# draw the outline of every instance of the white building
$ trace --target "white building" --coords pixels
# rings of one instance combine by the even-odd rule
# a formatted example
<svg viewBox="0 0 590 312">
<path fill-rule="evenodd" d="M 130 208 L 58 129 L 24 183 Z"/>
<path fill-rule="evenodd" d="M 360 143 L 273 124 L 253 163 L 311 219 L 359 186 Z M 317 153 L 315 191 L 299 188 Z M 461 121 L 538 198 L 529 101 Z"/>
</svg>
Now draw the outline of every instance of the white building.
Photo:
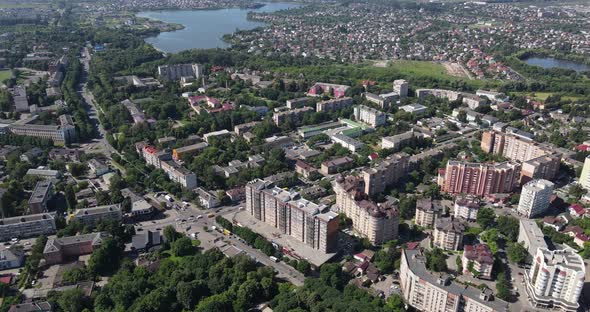
<svg viewBox="0 0 590 312">
<path fill-rule="evenodd" d="M 480 206 L 480 202 L 476 197 L 472 196 L 466 196 L 462 197 L 458 197 L 455 201 L 454 206 L 454 218 L 461 218 L 472 221 L 476 219 Z"/>
<path fill-rule="evenodd" d="M 544 238 L 544 235 L 541 230 L 537 225 L 534 220 L 520 219 L 519 222 L 519 234 L 517 242 L 522 244 L 526 248 L 530 255 L 534 255 L 537 249 L 543 248 L 545 249 L 547 248 L 547 244 Z"/>
<path fill-rule="evenodd" d="M 376 109 L 364 105 L 354 106 L 354 114 L 356 121 L 360 121 L 368 124 L 372 126 L 372 127 L 376 127 L 385 124 L 387 116 L 386 114 Z"/>
<path fill-rule="evenodd" d="M 176 64 L 174 65 L 166 65 L 158 66 L 158 74 L 160 78 L 168 80 L 179 80 L 184 77 L 191 77 L 199 80 L 202 76 L 202 65 L 198 64 Z"/>
<path fill-rule="evenodd" d="M 458 250 L 462 248 L 463 242 L 463 234 L 465 230 L 465 225 L 458 220 L 452 218 L 440 218 L 435 221 L 433 236 L 433 244 L 438 247 L 445 250 Z"/>
<path fill-rule="evenodd" d="M 395 80 L 393 83 L 393 89 L 402 99 L 407 97 L 409 84 L 406 80 L 401 79 L 399 80 Z"/>
<path fill-rule="evenodd" d="M 527 296 L 535 308 L 554 308 L 564 311 L 576 311 L 579 306 L 578 301 L 584 285 L 585 277 L 585 265 L 581 257 L 572 249 L 566 246 L 566 249 L 553 251 L 543 248 L 537 249 L 531 269 L 525 271 L 525 281 Z"/>
<path fill-rule="evenodd" d="M 582 172 L 580 177 L 579 182 L 583 188 L 584 187 L 586 190 L 590 190 L 590 156 L 587 156 L 584 162 L 584 164 Z"/>
<path fill-rule="evenodd" d="M 554 186 L 554 184 L 547 180 L 539 179 L 530 181 L 522 187 L 518 208 L 518 212 L 522 215 L 531 218 L 539 215 L 543 213 L 548 209 Z"/>
<path fill-rule="evenodd" d="M 400 109 L 413 114 L 418 115 L 424 114 L 427 110 L 427 107 L 423 105 L 416 103 L 415 104 L 411 104 L 405 105 L 400 107 Z"/>
</svg>

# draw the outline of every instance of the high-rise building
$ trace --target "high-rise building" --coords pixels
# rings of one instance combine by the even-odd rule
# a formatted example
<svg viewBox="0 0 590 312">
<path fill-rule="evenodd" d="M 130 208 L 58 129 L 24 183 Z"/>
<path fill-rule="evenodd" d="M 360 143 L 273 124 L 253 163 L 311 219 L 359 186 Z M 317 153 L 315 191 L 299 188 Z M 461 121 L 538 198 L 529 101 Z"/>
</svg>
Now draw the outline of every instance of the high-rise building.
<svg viewBox="0 0 590 312">
<path fill-rule="evenodd" d="M 555 308 L 565 311 L 577 311 L 579 306 L 578 301 L 583 289 L 585 278 L 585 265 L 581 257 L 572 249 L 566 246 L 566 249 L 553 251 L 543 248 L 537 249 L 531 268 L 525 271 L 525 288 L 529 299 L 534 307 L 539 308 Z"/>
<path fill-rule="evenodd" d="M 517 184 L 520 168 L 519 164 L 511 162 L 506 162 L 489 164 L 475 163 L 471 163 L 460 161 L 448 161 L 445 171 L 440 169 L 438 183 L 441 187 L 442 191 L 452 194 L 467 194 L 479 196 L 484 196 L 499 193 L 510 193 Z"/>
<path fill-rule="evenodd" d="M 440 273 L 436 274 L 429 271 L 426 267 L 426 261 L 425 257 L 420 250 L 412 250 L 406 249 L 402 251 L 399 280 L 401 291 L 405 302 L 414 308 L 419 311 L 470 312 L 502 312 L 509 311 L 508 303 L 504 301 L 494 297 L 489 289 L 480 290 L 476 288 L 462 285 L 454 282 L 446 275 Z"/>
<path fill-rule="evenodd" d="M 518 208 L 518 212 L 528 218 L 532 218 L 538 216 L 546 211 L 549 207 L 551 196 L 553 192 L 554 184 L 550 181 L 539 179 L 541 180 L 531 180 L 522 187 Z"/>
<path fill-rule="evenodd" d="M 380 126 L 385 124 L 387 116 L 385 113 L 373 108 L 364 105 L 354 106 L 354 114 L 356 121 L 360 121 L 368 124 L 374 127 Z"/>
<path fill-rule="evenodd" d="M 521 183 L 525 183 L 533 179 L 545 179 L 550 180 L 554 178 L 558 171 L 560 166 L 561 154 L 553 152 L 549 147 L 533 141 L 530 137 L 519 135 L 517 130 L 508 127 L 503 130 L 508 132 L 495 131 L 497 130 L 484 132 L 482 136 L 481 147 L 484 152 L 498 154 L 506 158 L 522 163 L 522 168 L 520 176 Z"/>
<path fill-rule="evenodd" d="M 295 124 L 299 124 L 305 114 L 309 112 L 313 112 L 313 108 L 309 107 L 301 107 L 303 108 L 298 108 L 290 110 L 279 112 L 273 114 L 273 121 L 277 126 L 281 126 L 285 121 L 290 121 Z"/>
<path fill-rule="evenodd" d="M 199 80 L 202 76 L 202 65 L 198 64 L 176 64 L 174 65 L 166 65 L 158 66 L 158 74 L 162 79 L 171 80 L 179 80 L 184 77 L 192 77 Z"/>
<path fill-rule="evenodd" d="M 463 242 L 463 234 L 465 230 L 465 225 L 457 219 L 451 218 L 440 218 L 435 221 L 433 236 L 433 244 L 438 247 L 445 250 L 458 250 L 462 248 Z"/>
<path fill-rule="evenodd" d="M 401 79 L 399 80 L 394 80 L 393 85 L 393 89 L 402 99 L 407 97 L 409 84 L 406 80 Z"/>
<path fill-rule="evenodd" d="M 440 218 L 443 209 L 439 201 L 434 201 L 428 198 L 417 199 L 416 206 L 415 223 L 420 226 L 425 227 L 433 227 L 437 218 Z"/>
<path fill-rule="evenodd" d="M 367 196 L 363 191 L 364 187 L 364 182 L 361 178 L 353 176 L 347 176 L 346 178 L 339 176 L 334 183 L 334 191 L 336 195 L 336 208 L 339 213 L 343 213 L 352 220 L 353 230 L 366 238 L 372 243 L 378 245 L 397 238 L 398 234 L 399 216 L 397 209 L 389 204 L 377 204 L 369 200 Z"/>
<path fill-rule="evenodd" d="M 586 189 L 586 190 L 590 190 L 590 156 L 587 156 L 585 159 L 582 172 L 579 181 L 580 185 Z"/>
<path fill-rule="evenodd" d="M 536 253 L 537 249 L 544 249 L 549 248 L 545 240 L 543 233 L 534 220 L 524 219 L 519 219 L 519 234 L 517 242 L 525 247 L 530 255 L 532 256 Z"/>
<path fill-rule="evenodd" d="M 293 237 L 311 247 L 324 253 L 332 252 L 335 247 L 338 224 L 338 215 L 330 211 L 325 205 L 318 205 L 305 199 L 301 198 L 299 193 L 286 191 L 267 181 L 257 179 L 248 183 L 245 188 L 246 192 L 246 209 L 254 218 L 263 222 L 277 229 L 282 233 Z"/>
<path fill-rule="evenodd" d="M 363 176 L 365 188 L 364 192 L 370 196 L 383 192 L 387 187 L 396 183 L 407 173 L 409 166 L 409 157 L 405 155 L 394 154 L 370 168 L 363 170 Z"/>
</svg>

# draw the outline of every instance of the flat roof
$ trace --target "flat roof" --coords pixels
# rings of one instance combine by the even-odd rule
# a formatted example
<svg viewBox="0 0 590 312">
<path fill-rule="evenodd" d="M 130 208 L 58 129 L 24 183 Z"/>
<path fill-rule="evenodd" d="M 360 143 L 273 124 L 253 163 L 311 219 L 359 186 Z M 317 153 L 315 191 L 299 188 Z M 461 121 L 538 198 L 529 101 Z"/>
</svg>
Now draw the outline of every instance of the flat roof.
<svg viewBox="0 0 590 312">
<path fill-rule="evenodd" d="M 52 186 L 52 182 L 50 181 L 40 181 L 39 183 L 38 181 L 29 200 L 29 204 L 39 203 L 43 202 L 46 198 Z"/>
<path fill-rule="evenodd" d="M 5 226 L 17 224 L 22 223 L 39 221 L 44 220 L 53 220 L 55 217 L 55 212 L 50 212 L 48 213 L 34 214 L 12 217 L 8 218 L 0 219 L 0 226 Z"/>
</svg>

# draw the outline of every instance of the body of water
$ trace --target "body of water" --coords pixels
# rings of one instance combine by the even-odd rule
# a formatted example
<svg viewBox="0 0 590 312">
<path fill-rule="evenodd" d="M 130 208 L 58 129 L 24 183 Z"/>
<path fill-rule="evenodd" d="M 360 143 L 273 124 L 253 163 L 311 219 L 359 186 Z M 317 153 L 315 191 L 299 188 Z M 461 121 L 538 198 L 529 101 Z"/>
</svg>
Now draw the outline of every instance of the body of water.
<svg viewBox="0 0 590 312">
<path fill-rule="evenodd" d="M 162 51 L 175 53 L 184 50 L 196 48 L 225 48 L 229 45 L 221 39 L 224 34 L 234 33 L 237 30 L 248 30 L 265 25 L 265 23 L 250 21 L 246 18 L 249 11 L 260 12 L 272 12 L 286 9 L 299 7 L 299 4 L 291 3 L 278 3 L 268 3 L 263 7 L 256 9 L 241 9 L 237 8 L 212 10 L 173 10 L 151 11 L 139 12 L 136 16 L 149 18 L 171 23 L 182 24 L 185 28 L 179 31 L 167 32 L 163 32 L 154 37 L 149 37 L 144 40 Z"/>
<path fill-rule="evenodd" d="M 590 71 L 590 66 L 585 64 L 567 60 L 562 60 L 549 57 L 532 57 L 523 61 L 530 65 L 539 66 L 546 69 L 551 68 L 558 68 L 569 69 L 574 70 L 578 72 L 586 71 Z"/>
</svg>

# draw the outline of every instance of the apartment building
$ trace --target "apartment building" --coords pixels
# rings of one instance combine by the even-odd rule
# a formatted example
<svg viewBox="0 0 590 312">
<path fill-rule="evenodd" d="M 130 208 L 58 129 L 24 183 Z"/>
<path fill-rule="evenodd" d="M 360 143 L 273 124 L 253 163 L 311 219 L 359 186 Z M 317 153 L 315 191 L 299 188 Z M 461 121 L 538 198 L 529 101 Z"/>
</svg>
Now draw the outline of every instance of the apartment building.
<svg viewBox="0 0 590 312">
<path fill-rule="evenodd" d="M 406 303 L 419 311 L 470 312 L 504 312 L 509 310 L 508 303 L 492 296 L 490 289 L 480 290 L 476 288 L 459 284 L 451 281 L 447 275 L 433 273 L 427 270 L 426 265 L 426 258 L 420 250 L 412 250 L 406 249 L 402 251 L 400 270 L 400 286 L 403 298 Z"/>
<path fill-rule="evenodd" d="M 488 245 L 484 244 L 478 244 L 474 245 L 464 245 L 464 251 L 461 258 L 463 270 L 463 274 L 470 274 L 476 277 L 486 279 L 491 279 L 494 261 L 494 256 L 490 249 Z"/>
<path fill-rule="evenodd" d="M 291 110 L 279 112 L 273 114 L 273 121 L 277 126 L 281 126 L 283 124 L 288 120 L 294 124 L 299 124 L 302 120 L 305 114 L 309 112 L 313 112 L 313 108 L 309 107 L 304 107 Z"/>
<path fill-rule="evenodd" d="M 321 252 L 326 253 L 334 251 L 338 226 L 338 215 L 323 205 L 318 205 L 302 198 L 299 193 L 287 191 L 277 187 L 272 182 L 257 179 L 248 183 L 245 188 L 246 196 L 246 210 L 255 218 L 277 229 L 282 233 L 290 236 Z"/>
<path fill-rule="evenodd" d="M 464 224 L 460 221 L 451 217 L 447 218 L 440 218 L 435 221 L 434 229 L 433 234 L 433 244 L 438 247 L 445 250 L 458 250 L 462 248 L 463 242 L 463 234 L 466 228 Z"/>
<path fill-rule="evenodd" d="M 172 161 L 162 161 L 161 164 L 161 169 L 167 174 L 171 181 L 178 183 L 184 187 L 184 188 L 191 189 L 195 188 L 197 185 L 197 179 L 195 174 L 189 170 L 182 166 Z"/>
<path fill-rule="evenodd" d="M 160 78 L 168 80 L 179 80 L 184 77 L 192 77 L 196 79 L 203 77 L 201 64 L 177 64 L 173 65 L 166 65 L 158 66 L 158 74 Z"/>
<path fill-rule="evenodd" d="M 382 137 L 381 146 L 384 149 L 389 149 L 400 150 L 413 140 L 415 139 L 422 138 L 423 134 L 419 132 L 415 132 L 412 128 L 412 130 L 399 134 L 392 136 Z"/>
<path fill-rule="evenodd" d="M 308 103 L 309 103 L 309 98 L 305 97 L 303 97 L 301 98 L 291 99 L 286 101 L 286 106 L 290 109 L 302 108 L 303 107 Z"/>
<path fill-rule="evenodd" d="M 480 163 L 471 163 L 460 161 L 448 161 L 446 169 L 439 171 L 438 183 L 442 191 L 452 194 L 466 194 L 480 196 L 486 196 L 491 194 L 504 193 L 510 193 L 517 186 L 520 169 L 520 165 L 512 162 L 507 162 L 486 164 Z"/>
<path fill-rule="evenodd" d="M 102 244 L 103 240 L 107 237 L 106 233 L 99 232 L 59 238 L 57 237 L 52 237 L 48 239 L 43 252 L 44 258 L 46 262 L 46 265 L 60 264 L 70 258 L 76 258 L 81 255 L 90 254 Z"/>
<path fill-rule="evenodd" d="M 548 247 L 544 237 L 543 233 L 534 220 L 524 219 L 519 219 L 519 233 L 517 242 L 523 245 L 531 256 L 535 254 L 538 249 L 547 249 Z"/>
<path fill-rule="evenodd" d="M 540 179 L 538 180 L 532 180 L 525 184 L 522 189 L 518 206 L 518 213 L 528 218 L 536 217 L 546 212 L 549 207 L 551 197 L 553 193 L 554 185 L 551 181 Z"/>
<path fill-rule="evenodd" d="M 307 95 L 317 97 L 323 95 L 332 95 L 336 98 L 340 98 L 345 96 L 346 91 L 350 88 L 349 86 L 336 84 L 318 82 L 309 89 Z"/>
<path fill-rule="evenodd" d="M 35 120 L 37 118 L 32 118 L 24 122 L 11 123 L 7 128 L 9 132 L 16 135 L 27 136 L 49 139 L 58 145 L 63 145 L 75 141 L 76 137 L 76 132 L 74 123 L 70 115 L 62 115 L 59 117 L 60 125 L 40 125 L 27 123 Z"/>
<path fill-rule="evenodd" d="M 349 97 L 342 97 L 344 98 L 339 98 L 330 100 L 322 101 L 316 103 L 316 111 L 319 112 L 325 111 L 326 112 L 334 111 L 346 108 L 352 106 L 353 102 L 353 99 Z"/>
<path fill-rule="evenodd" d="M 579 181 L 580 185 L 586 189 L 586 190 L 590 190 L 590 156 L 586 156 L 583 167 Z"/>
<path fill-rule="evenodd" d="M 234 131 L 238 136 L 242 136 L 246 133 L 251 131 L 254 127 L 260 123 L 261 122 L 255 121 L 251 122 L 249 122 L 247 123 L 241 124 L 234 126 Z"/>
<path fill-rule="evenodd" d="M 355 106 L 353 111 L 356 121 L 360 121 L 370 125 L 370 126 L 375 127 L 380 126 L 385 124 L 387 117 L 385 113 L 373 108 L 363 105 L 358 105 L 360 106 Z"/>
<path fill-rule="evenodd" d="M 408 95 L 409 84 L 406 80 L 400 79 L 398 80 L 394 80 L 393 85 L 393 91 L 398 94 L 401 99 L 406 98 Z"/>
<path fill-rule="evenodd" d="M 407 173 L 409 166 L 409 157 L 406 155 L 394 154 L 370 168 L 363 170 L 363 176 L 365 188 L 364 192 L 370 196 L 383 192 L 387 187 L 396 183 Z"/>
<path fill-rule="evenodd" d="M 35 237 L 41 235 L 50 235 L 56 233 L 55 213 L 49 213 L 33 214 L 0 219 L 0 241 L 7 241 L 13 238 L 22 238 Z"/>
<path fill-rule="evenodd" d="M 366 100 L 377 105 L 382 109 L 387 109 L 389 106 L 391 102 L 391 97 L 387 98 L 385 98 L 380 95 L 375 94 L 366 92 L 368 93 L 364 93 L 364 96 Z"/>
<path fill-rule="evenodd" d="M 48 180 L 38 181 L 34 189 L 28 202 L 29 207 L 28 214 L 39 214 L 47 211 L 47 203 L 53 195 L 53 183 Z"/>
<path fill-rule="evenodd" d="M 391 240 L 396 239 L 398 235 L 399 217 L 399 213 L 395 207 L 387 203 L 383 204 L 377 204 L 367 198 L 369 197 L 363 192 L 364 186 L 364 182 L 361 178 L 353 176 L 347 176 L 346 178 L 339 176 L 333 184 L 334 191 L 336 195 L 336 208 L 337 212 L 345 214 L 348 218 L 352 219 L 353 226 L 353 230 L 369 240 L 372 244 L 379 245 Z"/>
<path fill-rule="evenodd" d="M 525 135 L 519 135 L 518 130 L 508 127 L 496 127 L 496 130 L 484 132 L 482 135 L 481 147 L 484 152 L 498 154 L 511 160 L 518 161 L 522 163 L 521 179 L 523 183 L 533 179 L 543 179 L 550 180 L 554 178 L 558 172 L 561 159 L 561 154 L 553 152 L 549 147 L 535 142 L 529 137 Z"/>
<path fill-rule="evenodd" d="M 529 300 L 535 308 L 546 309 L 555 309 L 563 311 L 573 312 L 578 310 L 579 305 L 578 301 L 582 292 L 585 280 L 585 264 L 579 254 L 567 246 L 564 250 L 550 250 L 543 248 L 537 249 L 532 266 L 529 270 L 525 270 L 525 287 Z"/>
<path fill-rule="evenodd" d="M 122 218 L 122 213 L 121 204 L 115 204 L 111 205 L 107 205 L 94 207 L 90 208 L 78 209 L 73 213 L 70 220 L 73 221 L 79 222 L 84 225 L 93 228 L 97 226 L 101 221 L 108 220 L 120 221 Z"/>
<path fill-rule="evenodd" d="M 442 213 L 443 208 L 439 201 L 434 201 L 429 198 L 423 198 L 416 201 L 416 208 L 415 221 L 416 225 L 430 228 L 434 227 L 436 219 L 440 218 Z"/>
<path fill-rule="evenodd" d="M 360 141 L 345 135 L 343 134 L 338 133 L 330 135 L 330 137 L 331 141 L 336 144 L 340 144 L 342 147 L 347 149 L 353 153 L 355 153 L 365 146 L 365 144 Z"/>
<path fill-rule="evenodd" d="M 208 143 L 204 142 L 194 144 L 185 146 L 179 148 L 173 149 L 172 154 L 172 158 L 176 161 L 180 161 L 189 156 L 195 155 L 200 153 L 205 150 L 208 146 Z"/>
<path fill-rule="evenodd" d="M 453 214 L 455 218 L 461 218 L 470 221 L 475 221 L 480 207 L 480 200 L 476 197 L 468 195 L 466 196 L 460 196 L 456 198 L 454 205 L 454 210 Z"/>
<path fill-rule="evenodd" d="M 445 98 L 449 100 L 450 101 L 455 101 L 459 99 L 461 95 L 461 92 L 454 91 L 450 90 L 438 89 L 416 89 L 416 94 L 418 98 L 422 98 L 431 95 L 438 98 Z"/>
</svg>

